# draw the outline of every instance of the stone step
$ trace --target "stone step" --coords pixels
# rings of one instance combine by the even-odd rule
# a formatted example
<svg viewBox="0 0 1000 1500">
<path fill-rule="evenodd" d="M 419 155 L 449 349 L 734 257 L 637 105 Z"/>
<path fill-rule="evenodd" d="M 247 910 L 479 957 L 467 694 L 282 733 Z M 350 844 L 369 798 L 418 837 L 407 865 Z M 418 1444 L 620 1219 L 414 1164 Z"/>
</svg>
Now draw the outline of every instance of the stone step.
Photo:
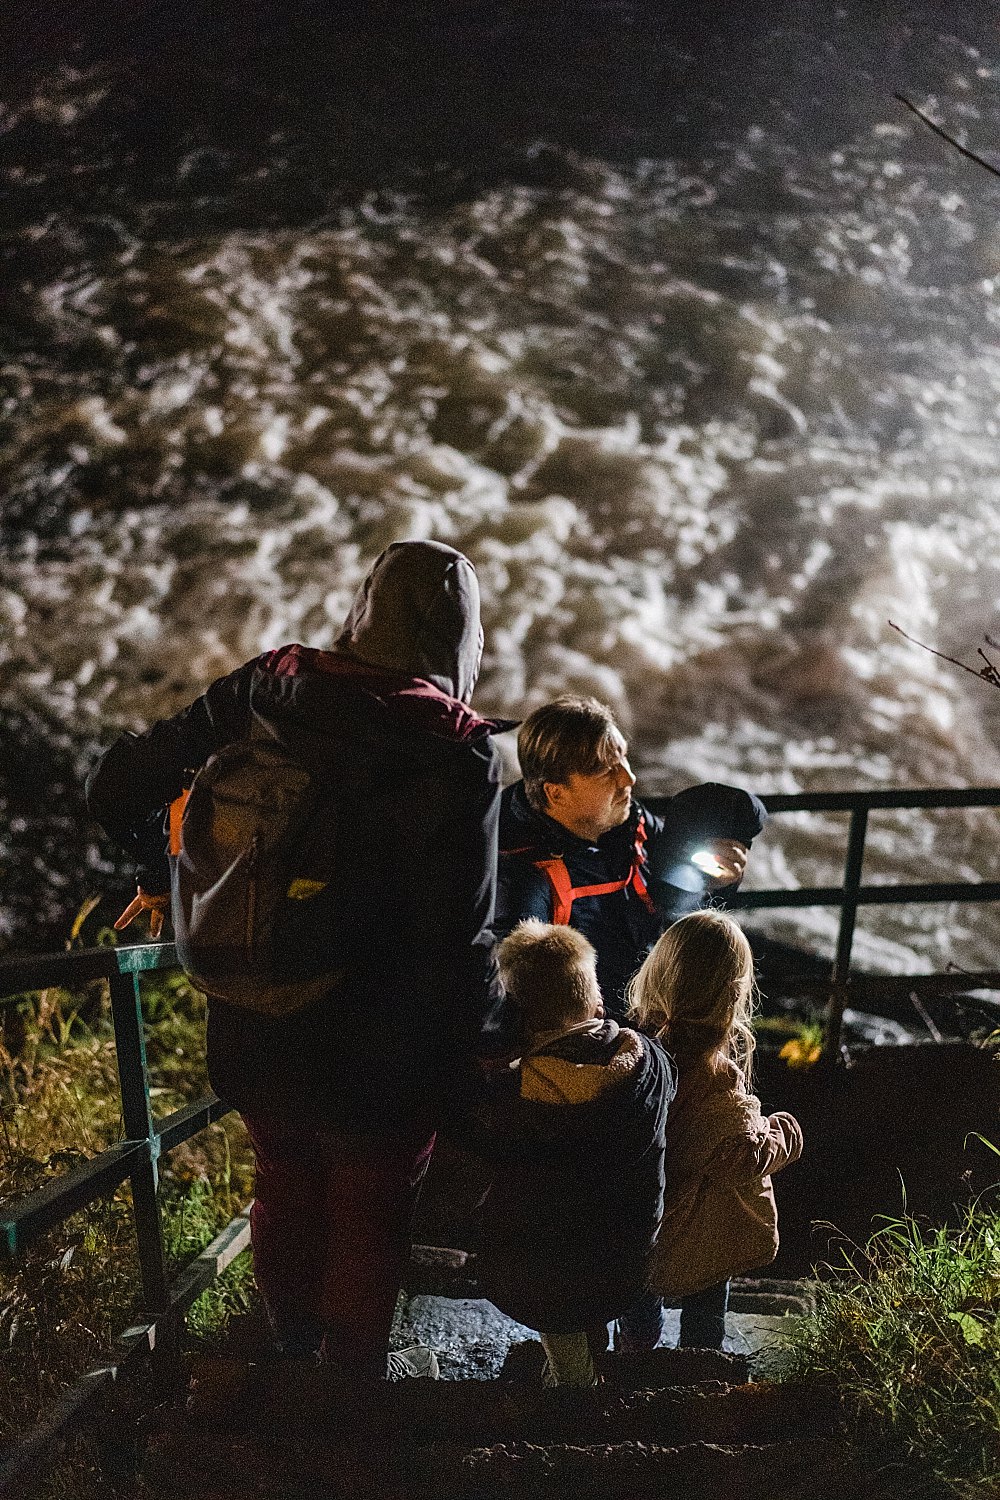
<svg viewBox="0 0 1000 1500">
<path fill-rule="evenodd" d="M 477 1258 L 474 1252 L 427 1245 L 414 1245 L 404 1287 L 410 1296 L 420 1295 L 475 1299 L 481 1295 L 477 1281 Z M 808 1315 L 815 1310 L 815 1299 L 811 1282 L 758 1278 L 735 1278 L 731 1285 L 730 1310 L 734 1313 L 748 1313 L 778 1316 L 786 1314 Z"/>
<path fill-rule="evenodd" d="M 265 1442 L 259 1437 L 198 1433 L 165 1427 L 150 1438 L 143 1473 L 148 1493 L 160 1500 L 352 1500 L 506 1500 L 514 1496 L 546 1500 L 722 1500 L 869 1500 L 871 1490 L 862 1487 L 863 1470 L 841 1439 L 828 1438 L 766 1443 L 663 1442 L 655 1437 L 611 1443 L 541 1444 L 520 1440 L 474 1448 L 454 1441 L 412 1446 L 380 1444 L 360 1432 L 352 1443 Z"/>
<path fill-rule="evenodd" d="M 431 1454 L 415 1495 L 466 1500 L 499 1500 L 527 1496 L 537 1500 L 618 1500 L 718 1500 L 738 1496 L 740 1500 L 800 1500 L 807 1492 L 812 1500 L 843 1500 L 857 1477 L 857 1466 L 844 1444 L 836 1439 L 768 1444 L 723 1445 L 701 1442 L 671 1446 L 654 1441 L 605 1444 L 539 1446 L 521 1442 L 475 1451 L 461 1459 L 458 1468 L 441 1454 Z"/>
<path fill-rule="evenodd" d="M 736 1278 L 731 1283 L 729 1309 L 732 1314 L 751 1314 L 769 1316 L 810 1316 L 816 1312 L 816 1298 L 813 1283 L 807 1281 L 793 1282 L 760 1278 Z"/>
<path fill-rule="evenodd" d="M 404 1279 L 404 1290 L 411 1295 L 451 1296 L 458 1298 L 475 1298 L 479 1296 L 476 1274 L 476 1256 L 474 1252 L 418 1244 L 412 1246 L 410 1259 Z"/>
<path fill-rule="evenodd" d="M 471 1447 L 511 1441 L 613 1443 L 654 1438 L 661 1443 L 773 1441 L 830 1435 L 839 1425 L 839 1404 L 828 1391 L 794 1384 L 732 1383 L 708 1379 L 696 1384 L 670 1384 L 672 1361 L 644 1355 L 632 1361 L 609 1359 L 607 1365 L 633 1365 L 618 1381 L 608 1380 L 593 1391 L 545 1390 L 535 1382 L 410 1380 L 358 1392 L 339 1385 L 326 1368 L 290 1362 L 257 1367 L 216 1359 L 197 1363 L 187 1409 L 192 1425 L 274 1441 L 341 1442 L 360 1430 L 369 1438 L 392 1443 L 403 1436 L 410 1445 L 452 1439 Z M 702 1351 L 682 1351 L 689 1359 Z"/>
<path fill-rule="evenodd" d="M 851 1448 L 844 1433 L 839 1402 L 828 1386 L 699 1378 L 740 1364 L 714 1351 L 660 1350 L 633 1360 L 609 1355 L 606 1365 L 619 1367 L 621 1383 L 607 1380 L 593 1391 L 543 1390 L 536 1381 L 479 1380 L 449 1381 L 412 1380 L 352 1392 L 326 1367 L 294 1361 L 261 1364 L 207 1357 L 196 1360 L 188 1409 L 162 1407 L 147 1424 L 143 1478 L 150 1500 L 468 1500 L 759 1500 L 918 1500 L 928 1500 L 926 1489 L 875 1454 L 869 1459 Z"/>
<path fill-rule="evenodd" d="M 661 1348 L 638 1354 L 610 1354 L 598 1361 L 598 1372 L 606 1383 L 621 1388 L 681 1386 L 712 1382 L 724 1382 L 730 1385 L 744 1384 L 751 1376 L 748 1356 L 713 1349 L 679 1348 Z M 511 1344 L 499 1375 L 501 1381 L 520 1381 L 536 1387 L 540 1385 L 545 1358 L 540 1341 L 533 1338 Z"/>
<path fill-rule="evenodd" d="M 410 1280 L 433 1289 L 402 1300 L 395 1342 L 423 1340 L 442 1350 L 442 1370 L 459 1378 L 404 1381 L 353 1392 L 325 1365 L 261 1359 L 261 1330 L 247 1319 L 245 1357 L 197 1356 L 187 1408 L 162 1409 L 148 1427 L 143 1481 L 154 1500 L 512 1500 L 766 1500 L 901 1500 L 910 1493 L 896 1481 L 888 1489 L 845 1441 L 838 1402 L 828 1389 L 750 1380 L 751 1359 L 723 1351 L 667 1348 L 632 1356 L 610 1354 L 599 1364 L 603 1383 L 592 1391 L 543 1390 L 540 1381 L 543 1353 L 536 1337 L 475 1296 L 475 1256 L 468 1252 L 421 1245 L 415 1251 Z M 809 1313 L 811 1284 L 749 1277 L 734 1284 L 729 1336 L 752 1351 L 774 1339 L 787 1312 Z"/>
</svg>

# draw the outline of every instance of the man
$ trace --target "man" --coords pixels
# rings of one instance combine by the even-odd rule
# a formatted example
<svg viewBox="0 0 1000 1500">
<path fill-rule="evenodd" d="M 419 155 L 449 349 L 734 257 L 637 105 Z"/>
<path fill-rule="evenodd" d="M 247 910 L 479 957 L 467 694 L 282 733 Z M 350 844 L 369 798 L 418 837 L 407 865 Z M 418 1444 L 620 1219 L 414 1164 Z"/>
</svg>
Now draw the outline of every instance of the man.
<svg viewBox="0 0 1000 1500">
<path fill-rule="evenodd" d="M 170 901 L 166 810 L 214 753 L 256 735 L 326 772 L 332 785 L 347 787 L 337 878 L 339 928 L 352 935 L 336 958 L 344 973 L 334 991 L 276 1018 L 209 995 L 208 1066 L 213 1088 L 244 1117 L 257 1159 L 256 1197 L 251 1223 L 256 1278 L 281 1352 L 306 1356 L 319 1350 L 349 1378 L 384 1379 L 393 1310 L 409 1253 L 411 1217 L 440 1119 L 471 1061 L 491 997 L 490 921 L 494 902 L 499 773 L 492 725 L 468 708 L 482 653 L 478 583 L 470 561 L 442 543 L 394 543 L 380 556 L 362 586 L 332 652 L 292 645 L 267 653 L 216 682 L 191 706 L 139 735 L 125 735 L 108 749 L 88 780 L 88 804 L 99 823 L 136 857 L 140 890 L 117 925 L 148 909 L 155 936 Z M 430 1350 L 390 1358 L 389 1374 L 437 1373 Z"/>
<path fill-rule="evenodd" d="M 519 729 L 518 748 L 523 780 L 506 790 L 502 799 L 498 893 L 494 933 L 499 941 L 524 917 L 573 926 L 588 938 L 598 953 L 598 977 L 607 1014 L 621 1021 L 625 1015 L 627 986 L 656 939 L 669 924 L 710 897 L 736 888 L 744 873 L 749 845 L 767 820 L 763 804 L 748 792 L 720 784 L 699 785 L 674 796 L 664 817 L 653 815 L 631 795 L 636 781 L 628 761 L 628 747 L 610 709 L 593 698 L 565 695 L 531 713 Z"/>
</svg>

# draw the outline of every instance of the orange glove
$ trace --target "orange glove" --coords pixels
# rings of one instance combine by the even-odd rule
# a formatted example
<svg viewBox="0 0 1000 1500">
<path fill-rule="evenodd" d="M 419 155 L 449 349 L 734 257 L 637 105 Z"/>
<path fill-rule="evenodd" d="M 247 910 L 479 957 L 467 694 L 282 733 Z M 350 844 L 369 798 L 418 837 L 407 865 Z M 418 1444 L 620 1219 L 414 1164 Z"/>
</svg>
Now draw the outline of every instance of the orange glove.
<svg viewBox="0 0 1000 1500">
<path fill-rule="evenodd" d="M 115 922 L 114 929 L 120 931 L 127 927 L 141 912 L 148 911 L 150 915 L 150 937 L 154 941 L 160 937 L 165 914 L 169 913 L 171 900 L 170 893 L 150 894 L 137 887 L 137 894 Z"/>
</svg>

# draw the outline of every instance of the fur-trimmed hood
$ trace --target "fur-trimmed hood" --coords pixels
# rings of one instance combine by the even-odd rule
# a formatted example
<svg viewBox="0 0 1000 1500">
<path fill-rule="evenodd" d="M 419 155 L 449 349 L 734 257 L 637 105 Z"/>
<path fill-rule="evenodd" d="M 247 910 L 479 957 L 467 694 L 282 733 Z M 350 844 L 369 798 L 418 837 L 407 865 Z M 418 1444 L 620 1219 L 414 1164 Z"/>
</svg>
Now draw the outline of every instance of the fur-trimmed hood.
<svg viewBox="0 0 1000 1500">
<path fill-rule="evenodd" d="M 644 1062 L 643 1040 L 637 1033 L 608 1020 L 589 1029 L 574 1028 L 523 1057 L 520 1063 L 520 1094 L 522 1099 L 544 1104 L 563 1105 L 592 1104 L 604 1098 L 611 1091 L 634 1081 Z"/>
</svg>

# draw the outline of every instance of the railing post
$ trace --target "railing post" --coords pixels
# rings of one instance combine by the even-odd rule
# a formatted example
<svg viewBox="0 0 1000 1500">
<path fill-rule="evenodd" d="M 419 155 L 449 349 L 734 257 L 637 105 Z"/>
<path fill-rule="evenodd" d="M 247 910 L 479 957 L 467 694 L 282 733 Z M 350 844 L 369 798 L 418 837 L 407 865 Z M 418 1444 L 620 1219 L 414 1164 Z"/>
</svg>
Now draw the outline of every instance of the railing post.
<svg viewBox="0 0 1000 1500">
<path fill-rule="evenodd" d="M 138 973 L 115 973 L 109 983 L 126 1139 L 147 1142 L 147 1152 L 130 1178 L 134 1223 L 136 1231 L 144 1314 L 161 1329 L 172 1330 L 155 1356 L 165 1383 L 179 1377 L 179 1341 L 170 1310 L 171 1303 L 158 1194 L 158 1170 L 159 1142 L 152 1117 Z"/>
<path fill-rule="evenodd" d="M 839 1058 L 842 1037 L 843 1013 L 845 1008 L 866 838 L 868 810 L 866 805 L 854 806 L 851 817 L 844 876 L 844 892 L 836 952 L 831 979 L 831 994 L 826 1017 L 824 1043 L 824 1060 L 829 1063 Z"/>
</svg>

